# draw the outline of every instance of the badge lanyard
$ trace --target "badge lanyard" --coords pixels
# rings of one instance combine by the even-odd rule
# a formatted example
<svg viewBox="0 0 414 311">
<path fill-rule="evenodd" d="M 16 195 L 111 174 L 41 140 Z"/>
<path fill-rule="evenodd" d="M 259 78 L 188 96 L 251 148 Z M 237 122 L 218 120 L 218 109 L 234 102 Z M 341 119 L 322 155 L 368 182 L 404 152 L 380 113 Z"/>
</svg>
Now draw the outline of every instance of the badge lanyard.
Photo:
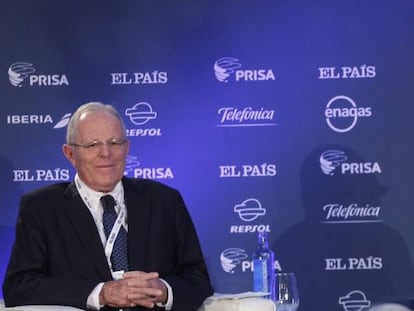
<svg viewBox="0 0 414 311">
<path fill-rule="evenodd" d="M 112 265 L 110 259 L 114 245 L 116 239 L 123 224 L 126 229 L 125 223 L 126 225 L 126 212 L 125 208 L 121 206 L 121 209 L 114 224 L 105 244 L 105 253 L 109 266 L 112 272 Z M 91 200 L 89 195 L 82 185 L 77 174 L 76 174 L 75 178 L 75 182 L 78 190 L 83 200 L 92 214 L 93 209 L 92 208 Z M 113 274 L 114 278 L 118 278 L 119 271 L 114 271 Z"/>
</svg>

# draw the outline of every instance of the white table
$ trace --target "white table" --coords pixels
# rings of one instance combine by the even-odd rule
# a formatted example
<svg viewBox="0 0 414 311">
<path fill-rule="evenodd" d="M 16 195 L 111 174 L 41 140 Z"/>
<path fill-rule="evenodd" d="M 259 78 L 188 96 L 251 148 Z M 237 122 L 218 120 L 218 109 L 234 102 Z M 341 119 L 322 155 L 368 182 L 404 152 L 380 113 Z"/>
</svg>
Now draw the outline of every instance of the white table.
<svg viewBox="0 0 414 311">
<path fill-rule="evenodd" d="M 274 303 L 270 300 L 261 297 L 260 294 L 248 292 L 247 293 L 233 294 L 228 295 L 218 294 L 206 299 L 202 306 L 197 310 L 200 311 L 272 311 L 276 310 Z M 83 309 L 65 306 L 38 305 L 30 306 L 22 306 L 10 308 L 6 308 L 0 299 L 0 311 L 79 311 Z"/>
</svg>

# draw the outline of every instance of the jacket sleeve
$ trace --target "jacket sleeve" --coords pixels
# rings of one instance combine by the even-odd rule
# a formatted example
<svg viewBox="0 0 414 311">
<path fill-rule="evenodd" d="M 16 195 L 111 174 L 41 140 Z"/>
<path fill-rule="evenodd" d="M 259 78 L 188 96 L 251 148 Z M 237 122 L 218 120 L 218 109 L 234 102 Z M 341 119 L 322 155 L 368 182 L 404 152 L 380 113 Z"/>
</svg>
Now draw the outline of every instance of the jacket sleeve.
<svg viewBox="0 0 414 311">
<path fill-rule="evenodd" d="M 173 310 L 182 311 L 195 311 L 202 303 L 205 299 L 213 294 L 213 289 L 211 285 L 206 265 L 195 227 L 180 195 L 179 194 L 175 209 L 175 248 L 176 252 L 174 261 L 176 264 L 176 273 L 165 277 L 165 280 L 173 287 Z"/>
<path fill-rule="evenodd" d="M 38 208 L 39 203 L 27 195 L 22 197 L 19 214 L 16 225 L 16 236 L 8 266 L 3 284 L 3 292 L 5 304 L 8 307 L 20 305 L 33 305 L 37 304 L 50 305 L 64 305 L 82 308 L 86 308 L 86 299 L 97 283 L 95 280 L 90 280 L 68 275 L 51 275 L 50 271 L 50 267 L 48 243 L 51 230 L 46 228 L 50 219 L 44 217 L 45 211 Z M 59 232 L 54 232 L 55 236 L 59 235 Z"/>
</svg>

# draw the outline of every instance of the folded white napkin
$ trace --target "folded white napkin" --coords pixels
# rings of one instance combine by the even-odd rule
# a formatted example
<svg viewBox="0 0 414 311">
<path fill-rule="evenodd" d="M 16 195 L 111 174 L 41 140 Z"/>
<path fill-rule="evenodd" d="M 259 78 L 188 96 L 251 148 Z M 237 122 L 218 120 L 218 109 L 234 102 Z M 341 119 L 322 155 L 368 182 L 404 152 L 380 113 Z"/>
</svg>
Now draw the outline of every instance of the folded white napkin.
<svg viewBox="0 0 414 311">
<path fill-rule="evenodd" d="M 275 311 L 276 309 L 275 305 L 271 299 L 262 298 L 269 293 L 257 292 L 242 292 L 244 293 L 230 294 L 216 293 L 212 296 L 206 299 L 203 304 L 198 310 L 199 311 L 264 311 Z"/>
</svg>

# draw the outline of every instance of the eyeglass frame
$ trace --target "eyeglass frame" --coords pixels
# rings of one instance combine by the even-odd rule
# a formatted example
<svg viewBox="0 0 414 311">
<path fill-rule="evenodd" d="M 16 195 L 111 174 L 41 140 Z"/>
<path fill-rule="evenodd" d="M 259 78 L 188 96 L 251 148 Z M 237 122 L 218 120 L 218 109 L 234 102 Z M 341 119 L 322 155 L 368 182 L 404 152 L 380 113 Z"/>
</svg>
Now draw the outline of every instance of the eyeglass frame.
<svg viewBox="0 0 414 311">
<path fill-rule="evenodd" d="M 121 147 L 126 141 L 127 143 L 127 139 L 125 136 L 124 138 L 118 139 L 113 138 L 104 142 L 98 140 L 94 140 L 86 143 L 81 144 L 75 143 L 68 143 L 69 146 L 79 147 L 85 150 L 93 150 L 96 148 L 95 147 L 100 150 L 100 149 L 103 145 L 107 145 L 109 147 Z"/>
</svg>

